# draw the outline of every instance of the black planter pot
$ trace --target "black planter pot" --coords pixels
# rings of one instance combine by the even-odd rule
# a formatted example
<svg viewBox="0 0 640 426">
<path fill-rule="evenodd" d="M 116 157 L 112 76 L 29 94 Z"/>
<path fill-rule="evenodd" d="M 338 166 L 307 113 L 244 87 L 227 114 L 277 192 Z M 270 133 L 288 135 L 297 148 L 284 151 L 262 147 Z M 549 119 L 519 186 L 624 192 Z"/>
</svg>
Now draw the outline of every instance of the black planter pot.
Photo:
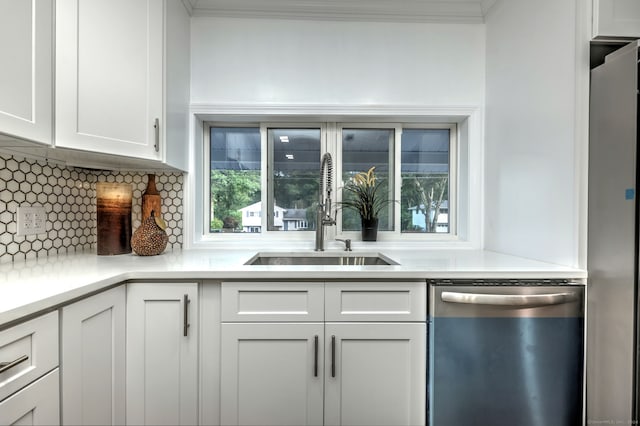
<svg viewBox="0 0 640 426">
<path fill-rule="evenodd" d="M 368 220 L 368 219 L 361 218 L 362 241 L 377 241 L 378 222 L 378 218 Z"/>
</svg>

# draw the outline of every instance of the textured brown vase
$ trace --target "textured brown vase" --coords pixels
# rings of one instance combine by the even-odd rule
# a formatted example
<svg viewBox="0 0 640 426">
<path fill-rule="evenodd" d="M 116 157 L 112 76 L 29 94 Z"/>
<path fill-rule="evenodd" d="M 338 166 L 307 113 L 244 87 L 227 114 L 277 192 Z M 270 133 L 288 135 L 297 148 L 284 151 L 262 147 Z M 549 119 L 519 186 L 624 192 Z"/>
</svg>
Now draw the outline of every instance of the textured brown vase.
<svg viewBox="0 0 640 426">
<path fill-rule="evenodd" d="M 160 226 L 158 224 L 154 215 L 154 211 L 152 211 L 149 217 L 143 220 L 141 225 L 135 231 L 131 239 L 131 246 L 134 252 L 141 256 L 152 256 L 160 254 L 165 250 L 168 241 L 168 237 L 164 229 Z"/>
<path fill-rule="evenodd" d="M 148 181 L 146 189 L 142 196 L 142 221 L 150 216 L 152 211 L 154 211 L 157 217 L 162 217 L 161 210 L 161 198 L 159 193 L 157 190 L 155 180 L 155 174 L 148 174 Z"/>
</svg>

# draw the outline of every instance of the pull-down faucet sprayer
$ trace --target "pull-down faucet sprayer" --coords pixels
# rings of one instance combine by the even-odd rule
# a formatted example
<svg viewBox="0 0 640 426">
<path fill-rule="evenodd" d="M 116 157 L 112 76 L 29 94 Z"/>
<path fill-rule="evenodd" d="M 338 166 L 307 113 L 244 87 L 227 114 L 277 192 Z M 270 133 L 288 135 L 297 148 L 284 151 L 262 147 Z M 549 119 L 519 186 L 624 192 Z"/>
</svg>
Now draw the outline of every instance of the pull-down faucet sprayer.
<svg viewBox="0 0 640 426">
<path fill-rule="evenodd" d="M 324 227 L 326 226 L 335 225 L 335 220 L 331 218 L 331 195 L 333 167 L 332 162 L 332 158 L 329 153 L 325 153 L 322 158 L 320 169 L 319 195 L 316 226 L 315 251 L 324 251 Z"/>
</svg>

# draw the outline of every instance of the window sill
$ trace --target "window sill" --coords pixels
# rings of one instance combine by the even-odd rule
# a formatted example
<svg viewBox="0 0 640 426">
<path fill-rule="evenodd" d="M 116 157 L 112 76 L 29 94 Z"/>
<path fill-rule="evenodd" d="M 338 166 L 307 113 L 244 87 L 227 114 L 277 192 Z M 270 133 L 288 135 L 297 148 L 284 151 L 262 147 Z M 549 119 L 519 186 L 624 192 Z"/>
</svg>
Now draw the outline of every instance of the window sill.
<svg viewBox="0 0 640 426">
<path fill-rule="evenodd" d="M 266 250 L 306 250 L 313 251 L 315 246 L 315 233 L 311 233 L 294 238 L 280 237 L 265 237 L 261 235 L 253 236 L 239 233 L 235 239 L 233 235 L 226 237 L 216 235 L 215 237 L 203 237 L 191 244 L 190 249 L 219 249 Z M 344 234 L 336 237 L 344 239 L 348 238 L 352 240 L 352 247 L 354 251 L 363 250 L 402 249 L 479 249 L 480 247 L 472 242 L 455 239 L 451 236 L 447 239 L 433 239 L 429 240 L 421 239 L 385 239 L 383 235 L 379 241 L 371 242 L 361 241 L 359 235 L 354 237 L 348 234 Z M 325 250 L 337 250 L 344 249 L 344 243 L 335 241 L 335 237 L 325 236 Z"/>
</svg>

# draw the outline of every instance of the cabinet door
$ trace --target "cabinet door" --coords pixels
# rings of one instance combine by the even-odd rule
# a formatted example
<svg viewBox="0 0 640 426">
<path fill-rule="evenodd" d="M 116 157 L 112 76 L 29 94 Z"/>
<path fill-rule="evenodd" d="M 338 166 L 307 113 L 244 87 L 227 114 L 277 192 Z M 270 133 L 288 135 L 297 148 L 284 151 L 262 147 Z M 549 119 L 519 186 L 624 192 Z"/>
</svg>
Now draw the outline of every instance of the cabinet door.
<svg viewBox="0 0 640 426">
<path fill-rule="evenodd" d="M 127 285 L 127 373 L 126 381 L 127 403 L 126 424 L 139 425 L 145 424 L 156 425 L 170 425 L 197 424 L 198 352 L 198 290 L 197 283 L 134 283 Z"/>
<path fill-rule="evenodd" d="M 0 132 L 43 143 L 52 144 L 52 68 L 53 2 L 49 0 L 2 0 L 0 4 L 0 55 L 2 62 L 0 69 Z"/>
<path fill-rule="evenodd" d="M 46 375 L 20 391 L 14 394 L 0 403 L 0 424 L 5 425 L 56 425 L 60 424 L 59 408 L 59 372 L 57 368 Z"/>
<path fill-rule="evenodd" d="M 221 381 L 221 424 L 228 425 L 321 425 L 323 421 L 323 375 L 322 348 L 323 324 L 319 323 L 296 324 L 292 323 L 271 324 L 267 323 L 222 323 Z"/>
<path fill-rule="evenodd" d="M 163 0 L 56 0 L 56 146 L 148 159 L 160 159 L 155 144 L 162 133 L 159 128 L 153 128 L 157 118 L 162 126 L 163 14 Z"/>
<path fill-rule="evenodd" d="M 593 38 L 621 37 L 631 37 L 636 38 L 640 37 L 640 2 L 637 0 L 593 0 Z"/>
<path fill-rule="evenodd" d="M 63 423 L 69 425 L 105 425 L 125 423 L 125 286 L 121 286 L 64 307 L 61 312 L 62 370 L 62 415 Z"/>
<path fill-rule="evenodd" d="M 347 323 L 327 323 L 325 331 L 325 424 L 332 425 L 417 425 L 425 423 L 426 401 L 426 327 L 424 323 Z"/>
</svg>

